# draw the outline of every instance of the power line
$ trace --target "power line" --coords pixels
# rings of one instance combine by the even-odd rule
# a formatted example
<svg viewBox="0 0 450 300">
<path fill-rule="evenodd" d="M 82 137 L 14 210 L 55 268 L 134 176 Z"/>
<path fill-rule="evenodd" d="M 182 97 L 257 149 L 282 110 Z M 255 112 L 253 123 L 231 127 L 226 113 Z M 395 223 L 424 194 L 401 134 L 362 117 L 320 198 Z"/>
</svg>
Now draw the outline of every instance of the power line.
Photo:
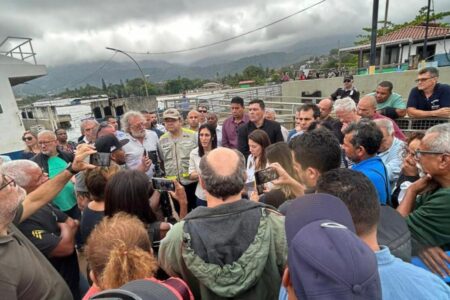
<svg viewBox="0 0 450 300">
<path fill-rule="evenodd" d="M 151 51 L 144 52 L 140 52 L 124 50 L 123 51 L 130 54 L 149 55 L 153 55 L 174 54 L 179 53 L 188 52 L 209 47 L 228 42 L 232 40 L 240 38 L 266 28 L 274 25 L 292 17 L 313 8 L 327 1 L 328 0 L 322 0 L 307 7 L 293 13 L 280 19 L 274 21 L 263 26 L 257 28 L 235 36 L 222 40 L 207 44 L 190 48 L 177 50 L 158 52 L 149 52 Z"/>
</svg>

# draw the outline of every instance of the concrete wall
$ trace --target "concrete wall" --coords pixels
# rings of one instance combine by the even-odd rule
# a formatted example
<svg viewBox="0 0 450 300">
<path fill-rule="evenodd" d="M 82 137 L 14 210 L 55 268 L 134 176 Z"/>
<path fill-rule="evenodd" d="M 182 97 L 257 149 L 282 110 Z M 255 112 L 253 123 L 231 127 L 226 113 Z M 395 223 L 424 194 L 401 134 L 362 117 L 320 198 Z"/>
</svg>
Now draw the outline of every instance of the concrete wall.
<svg viewBox="0 0 450 300">
<path fill-rule="evenodd" d="M 363 95 L 374 91 L 378 83 L 385 80 L 393 82 L 394 87 L 394 91 L 400 94 L 406 100 L 411 89 L 416 86 L 414 81 L 417 77 L 417 70 L 400 72 L 369 75 L 362 75 L 354 76 L 354 84 L 359 91 Z M 318 90 L 322 92 L 323 97 L 328 96 L 344 84 L 342 83 L 343 77 L 339 77 L 335 78 L 297 81 L 291 81 L 282 84 L 282 97 L 298 97 L 300 100 L 301 92 L 312 93 Z M 440 75 L 439 82 L 443 83 L 450 84 L 450 67 L 439 68 Z"/>
</svg>

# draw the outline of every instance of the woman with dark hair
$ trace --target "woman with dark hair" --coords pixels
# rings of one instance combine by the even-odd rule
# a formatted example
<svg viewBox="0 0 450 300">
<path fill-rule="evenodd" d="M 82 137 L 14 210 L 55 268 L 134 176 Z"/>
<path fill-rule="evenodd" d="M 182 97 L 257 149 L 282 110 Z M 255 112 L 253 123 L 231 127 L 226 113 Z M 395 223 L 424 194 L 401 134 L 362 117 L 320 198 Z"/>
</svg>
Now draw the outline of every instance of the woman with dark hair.
<svg viewBox="0 0 450 300">
<path fill-rule="evenodd" d="M 418 169 L 415 158 L 415 150 L 419 149 L 420 144 L 423 137 L 424 137 L 424 133 L 420 132 L 413 132 L 408 138 L 406 142 L 405 148 L 402 154 L 403 158 L 403 162 L 401 172 L 396 184 L 393 190 L 391 198 L 394 209 L 398 206 L 403 199 L 405 195 L 406 191 L 410 185 L 421 177 L 423 171 Z"/>
<path fill-rule="evenodd" d="M 38 143 L 37 135 L 36 133 L 29 130 L 27 132 L 26 130 L 22 136 L 22 140 L 24 141 L 25 145 L 25 149 L 23 150 L 21 159 L 30 159 L 36 155 L 37 154 L 41 152 Z"/>
<path fill-rule="evenodd" d="M 200 126 L 198 132 L 198 147 L 192 150 L 190 154 L 189 171 L 189 176 L 191 180 L 198 180 L 200 173 L 200 168 L 199 166 L 201 158 L 206 154 L 217 147 L 217 137 L 216 130 L 214 126 L 207 123 Z M 197 198 L 196 206 L 206 206 L 206 199 L 204 191 L 199 183 L 197 183 L 195 194 Z"/>
<path fill-rule="evenodd" d="M 283 169 L 293 178 L 298 181 L 299 181 L 293 167 L 294 164 L 292 156 L 291 151 L 287 143 L 282 142 L 278 142 L 268 146 L 265 151 L 266 157 L 269 164 L 276 163 L 280 164 Z M 292 199 L 296 198 L 296 196 L 290 185 L 273 185 L 271 190 L 265 193 L 259 197 L 259 201 L 273 206 L 277 208 L 288 199 Z"/>
<path fill-rule="evenodd" d="M 136 216 L 145 224 L 149 234 L 150 239 L 154 245 L 158 245 L 160 240 L 165 237 L 166 233 L 171 229 L 171 224 L 164 222 L 159 222 L 156 217 L 150 206 L 150 198 L 154 191 L 149 183 L 148 178 L 145 173 L 135 170 L 126 170 L 116 173 L 108 182 L 105 191 L 105 216 L 111 217 L 115 214 L 121 211 Z"/>
<path fill-rule="evenodd" d="M 247 160 L 247 182 L 254 182 L 254 173 L 259 170 L 261 170 L 267 167 L 267 159 L 265 154 L 265 150 L 271 143 L 269 137 L 265 131 L 258 129 L 256 129 L 249 134 L 248 138 L 248 142 L 250 154 Z"/>
<path fill-rule="evenodd" d="M 92 200 L 88 204 L 83 211 L 80 223 L 80 229 L 82 244 L 84 245 L 91 232 L 94 228 L 104 217 L 105 203 L 105 188 L 109 179 L 118 172 L 120 171 L 120 167 L 114 163 L 109 167 L 97 167 L 91 170 L 87 170 L 84 178 L 86 186 Z"/>
</svg>

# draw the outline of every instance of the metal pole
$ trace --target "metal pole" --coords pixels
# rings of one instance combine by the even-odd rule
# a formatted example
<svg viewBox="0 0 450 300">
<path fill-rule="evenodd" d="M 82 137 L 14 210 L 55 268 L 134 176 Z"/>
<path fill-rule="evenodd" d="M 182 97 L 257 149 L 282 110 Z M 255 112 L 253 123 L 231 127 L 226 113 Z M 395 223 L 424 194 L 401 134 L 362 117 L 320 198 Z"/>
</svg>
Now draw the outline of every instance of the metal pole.
<svg viewBox="0 0 450 300">
<path fill-rule="evenodd" d="M 387 27 L 388 14 L 389 4 L 389 0 L 386 0 L 385 11 L 384 21 L 383 36 L 386 33 Z"/>
<path fill-rule="evenodd" d="M 140 66 L 134 58 L 130 55 L 124 51 L 117 49 L 109 47 L 106 47 L 107 50 L 111 50 L 117 52 L 119 52 L 127 56 L 128 57 L 135 63 L 139 70 L 142 76 L 142 78 L 144 82 L 145 91 L 147 99 L 149 97 L 147 85 L 146 78 L 143 72 L 143 71 Z"/>
<path fill-rule="evenodd" d="M 373 3 L 372 25 L 371 38 L 370 58 L 369 62 L 370 66 L 375 66 L 376 56 L 376 48 L 377 32 L 378 14 L 379 0 L 374 0 Z"/>
<path fill-rule="evenodd" d="M 423 49 L 423 59 L 425 62 L 428 56 L 427 49 L 428 32 L 429 24 L 429 20 L 430 10 L 431 0 L 428 0 L 427 15 L 426 19 L 425 34 Z"/>
</svg>

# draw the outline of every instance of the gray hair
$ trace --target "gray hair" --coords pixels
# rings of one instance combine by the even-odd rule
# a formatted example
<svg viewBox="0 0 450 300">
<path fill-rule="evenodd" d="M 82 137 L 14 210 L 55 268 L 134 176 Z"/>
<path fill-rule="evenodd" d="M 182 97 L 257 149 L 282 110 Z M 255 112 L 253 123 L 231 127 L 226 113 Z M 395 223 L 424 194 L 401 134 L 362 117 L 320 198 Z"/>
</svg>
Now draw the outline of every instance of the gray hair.
<svg viewBox="0 0 450 300">
<path fill-rule="evenodd" d="M 450 153 L 450 123 L 445 123 L 437 125 L 436 125 L 428 129 L 425 134 L 427 135 L 433 133 L 437 133 L 437 135 L 432 141 L 428 143 L 430 150 L 439 152 Z"/>
<path fill-rule="evenodd" d="M 227 176 L 218 175 L 209 163 L 207 158 L 209 153 L 203 156 L 200 162 L 200 169 L 201 177 L 204 183 L 206 191 L 213 196 L 221 199 L 225 201 L 229 197 L 240 193 L 244 187 L 246 179 L 246 175 L 245 158 L 239 151 L 233 150 L 239 157 L 238 162 L 236 166 L 236 170 Z"/>
<path fill-rule="evenodd" d="M 14 179 L 17 185 L 23 188 L 29 187 L 31 178 L 30 172 L 33 168 L 37 169 L 41 169 L 38 164 L 30 160 L 15 160 L 13 161 L 7 162 L 1 165 L 0 169 L 0 173 L 8 176 Z"/>
<path fill-rule="evenodd" d="M 390 119 L 380 118 L 382 119 L 378 119 L 372 120 L 378 125 L 376 126 L 384 128 L 386 129 L 388 134 L 391 135 L 394 133 L 394 128 L 393 123 Z"/>
<path fill-rule="evenodd" d="M 339 99 L 334 102 L 334 110 L 337 111 L 345 111 L 347 112 L 356 111 L 356 106 L 355 102 L 352 98 L 348 97 L 344 97 L 346 98 Z"/>
<path fill-rule="evenodd" d="M 267 113 L 272 113 L 276 115 L 276 113 L 274 109 L 272 108 L 266 108 L 265 111 Z"/>
<path fill-rule="evenodd" d="M 94 119 L 85 119 L 87 120 L 83 120 L 80 125 L 80 128 L 83 134 L 84 134 L 84 129 L 86 125 L 91 123 L 95 124 L 96 127 L 98 127 L 99 123 Z"/>
<path fill-rule="evenodd" d="M 123 115 L 121 119 L 121 127 L 124 132 L 130 132 L 130 126 L 129 121 L 131 118 L 138 117 L 145 119 L 142 113 L 141 113 L 137 111 L 129 111 Z"/>
<path fill-rule="evenodd" d="M 38 138 L 39 138 L 44 135 L 46 135 L 50 136 L 55 139 L 57 138 L 56 134 L 52 131 L 48 130 L 43 130 L 38 133 Z"/>
</svg>

